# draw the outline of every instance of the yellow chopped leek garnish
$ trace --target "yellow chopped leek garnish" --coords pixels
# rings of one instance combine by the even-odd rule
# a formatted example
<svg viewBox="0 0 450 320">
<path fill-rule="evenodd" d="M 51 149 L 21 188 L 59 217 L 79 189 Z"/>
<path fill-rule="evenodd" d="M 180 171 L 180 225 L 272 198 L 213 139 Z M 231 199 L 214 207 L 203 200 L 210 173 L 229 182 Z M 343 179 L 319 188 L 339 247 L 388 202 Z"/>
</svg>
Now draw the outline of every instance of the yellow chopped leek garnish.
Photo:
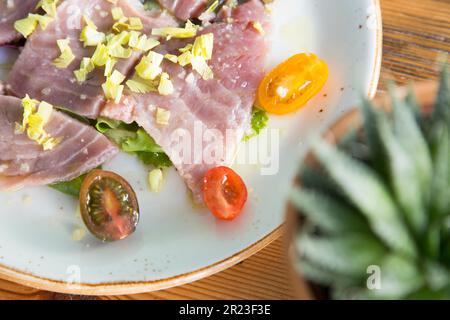
<svg viewBox="0 0 450 320">
<path fill-rule="evenodd" d="M 57 40 L 57 45 L 61 52 L 69 48 L 70 48 L 70 39 L 66 38 L 67 39 L 61 39 Z"/>
<path fill-rule="evenodd" d="M 104 33 L 102 32 L 97 31 L 97 26 L 85 15 L 84 14 L 83 18 L 86 24 L 86 25 L 81 32 L 80 37 L 80 41 L 82 41 L 83 42 L 85 47 L 88 46 L 96 46 L 99 44 L 104 42 L 106 37 Z"/>
<path fill-rule="evenodd" d="M 208 66 L 207 61 L 211 59 L 212 57 L 214 41 L 214 35 L 211 33 L 200 36 L 196 38 L 193 45 L 189 46 L 179 49 L 182 54 L 178 58 L 178 63 L 183 67 L 187 65 L 191 64 L 193 69 L 199 73 L 205 81 L 206 80 L 213 79 L 214 75 L 210 67 Z"/>
<path fill-rule="evenodd" d="M 189 43 L 191 44 L 188 44 L 184 47 L 179 49 L 180 52 L 183 53 L 187 52 L 192 50 L 193 46 L 193 44 Z"/>
<path fill-rule="evenodd" d="M 106 98 L 112 100 L 116 103 L 119 103 L 121 99 L 123 92 L 124 86 L 122 85 L 118 85 L 111 83 L 108 79 L 103 85 L 102 83 L 102 87 L 104 91 Z"/>
<path fill-rule="evenodd" d="M 151 192 L 155 192 L 157 193 L 161 191 L 161 189 L 163 181 L 163 173 L 161 169 L 153 169 L 153 170 L 149 172 L 148 179 L 149 187 Z"/>
<path fill-rule="evenodd" d="M 160 95 L 169 95 L 173 93 L 174 91 L 174 87 L 172 82 L 170 79 L 168 74 L 166 73 L 162 73 L 160 78 L 160 82 L 158 87 L 158 91 Z"/>
<path fill-rule="evenodd" d="M 160 125 L 168 125 L 170 120 L 171 112 L 168 110 L 163 108 L 159 108 L 159 106 L 156 111 L 156 123 Z"/>
<path fill-rule="evenodd" d="M 120 85 L 126 78 L 127 77 L 118 71 L 116 70 L 115 69 L 109 78 L 109 80 L 113 83 L 117 85 Z"/>
<path fill-rule="evenodd" d="M 182 66 L 184 67 L 190 64 L 193 57 L 191 51 L 187 51 L 185 52 L 179 56 L 178 57 L 178 63 Z"/>
<path fill-rule="evenodd" d="M 42 118 L 35 113 L 28 116 L 28 125 L 27 134 L 30 139 L 37 141 L 40 145 L 39 140 L 42 138 L 44 129 L 43 130 L 44 124 L 44 122 Z"/>
<path fill-rule="evenodd" d="M 130 47 L 146 52 L 154 48 L 160 44 L 160 42 L 152 38 L 148 38 L 147 35 L 143 34 L 144 35 L 141 35 L 137 44 L 135 47 L 129 44 Z"/>
<path fill-rule="evenodd" d="M 265 33 L 265 31 L 261 23 L 257 21 L 252 23 L 253 28 L 258 31 L 261 35 L 264 35 Z"/>
<path fill-rule="evenodd" d="M 119 45 L 125 45 L 129 43 L 130 35 L 131 37 L 130 32 L 124 31 L 120 33 L 115 35 L 113 34 L 107 38 L 107 46 L 109 47 L 113 47 Z"/>
<path fill-rule="evenodd" d="M 29 116 L 35 112 L 38 104 L 39 104 L 39 101 L 32 99 L 27 95 L 22 100 L 22 105 L 24 109 L 22 125 L 19 125 L 18 128 L 20 132 L 24 132 L 28 124 L 29 118 Z"/>
<path fill-rule="evenodd" d="M 188 20 L 184 28 L 169 27 L 161 28 L 156 28 L 152 30 L 152 35 L 164 37 L 166 37 L 168 40 L 172 38 L 191 38 L 196 36 L 199 27 L 191 22 L 192 21 Z"/>
<path fill-rule="evenodd" d="M 119 21 L 113 24 L 112 30 L 117 33 L 119 33 L 123 31 L 129 30 L 128 27 L 129 25 L 125 22 L 127 21 Z"/>
<path fill-rule="evenodd" d="M 120 84 L 125 80 L 126 77 L 118 71 L 114 69 L 114 71 L 109 78 L 108 76 L 106 81 L 102 86 L 105 95 L 107 99 L 113 100 L 116 102 L 114 103 L 119 103 L 123 94 L 124 86 Z"/>
<path fill-rule="evenodd" d="M 58 68 L 66 68 L 72 63 L 75 58 L 75 57 L 70 47 L 70 39 L 59 39 L 58 41 L 57 39 L 57 44 L 61 52 L 60 56 L 54 60 L 53 59 L 53 64 Z"/>
<path fill-rule="evenodd" d="M 137 31 L 130 31 L 129 33 L 128 46 L 132 48 L 137 48 L 138 44 L 140 39 L 141 33 Z"/>
<path fill-rule="evenodd" d="M 49 23 L 53 21 L 56 14 L 56 2 L 58 1 L 53 0 L 46 0 L 49 4 L 53 1 L 55 2 L 55 15 L 50 15 L 54 13 L 50 10 L 50 14 L 44 15 L 34 14 L 30 14 L 25 18 L 15 21 L 14 26 L 16 30 L 20 33 L 26 38 L 35 31 L 38 23 L 44 31 L 46 29 Z M 48 9 L 47 4 L 45 8 Z"/>
<path fill-rule="evenodd" d="M 59 143 L 60 143 L 61 139 L 52 137 L 43 129 L 50 119 L 53 111 L 53 106 L 50 104 L 43 101 L 41 102 L 32 99 L 27 95 L 22 101 L 22 105 L 24 109 L 22 125 L 16 123 L 16 126 L 21 133 L 26 131 L 29 138 L 35 141 L 40 145 L 42 145 L 44 150 L 50 150 Z"/>
<path fill-rule="evenodd" d="M 55 19 L 47 15 L 29 14 L 28 18 L 29 17 L 31 17 L 31 18 L 36 20 L 39 24 L 42 29 L 43 30 L 45 30 L 47 28 L 48 24 L 54 20 Z"/>
<path fill-rule="evenodd" d="M 207 14 L 214 13 L 218 7 L 219 5 L 219 0 L 215 0 L 204 12 L 203 14 Z"/>
<path fill-rule="evenodd" d="M 39 105 L 38 110 L 36 113 L 36 115 L 40 117 L 43 121 L 46 124 L 49 120 L 51 116 L 53 110 L 53 106 L 50 104 L 44 101 L 41 101 Z"/>
<path fill-rule="evenodd" d="M 104 76 L 109 77 L 112 73 L 114 67 L 117 61 L 118 60 L 116 60 L 112 58 L 108 58 L 106 63 L 105 65 Z"/>
<path fill-rule="evenodd" d="M 113 31 L 118 32 L 118 33 L 123 31 L 130 30 L 141 30 L 143 29 L 143 25 L 141 19 L 137 17 L 132 17 L 128 18 L 124 17 L 114 23 L 113 28 L 112 26 Z"/>
<path fill-rule="evenodd" d="M 178 57 L 175 55 L 169 54 L 165 54 L 164 57 L 165 58 L 170 61 L 174 63 L 178 63 Z"/>
<path fill-rule="evenodd" d="M 90 58 L 84 57 L 81 62 L 80 64 L 80 68 L 79 69 L 74 71 L 75 76 L 78 81 L 78 82 L 82 82 L 86 80 L 88 74 L 94 70 L 95 69 L 95 65 L 94 64 Z"/>
<path fill-rule="evenodd" d="M 108 60 L 109 56 L 107 47 L 103 44 L 99 44 L 96 49 L 91 59 L 91 60 L 95 66 L 104 66 Z"/>
<path fill-rule="evenodd" d="M 62 141 L 62 138 L 58 137 L 59 138 L 47 137 L 42 141 L 42 144 L 44 151 L 51 150 L 56 146 Z"/>
<path fill-rule="evenodd" d="M 111 9 L 112 16 L 114 20 L 118 21 L 123 19 L 126 18 L 124 14 L 122 9 L 119 7 L 115 7 Z"/>
<path fill-rule="evenodd" d="M 85 47 L 88 46 L 95 46 L 99 44 L 104 42 L 105 38 L 105 34 L 96 30 L 89 26 L 85 26 L 81 32 L 80 37 L 80 41 L 82 41 L 83 42 Z"/>
<path fill-rule="evenodd" d="M 125 59 L 130 57 L 132 53 L 132 49 L 123 47 L 123 45 L 127 44 L 129 41 L 130 37 L 130 33 L 124 31 L 108 39 L 107 45 L 108 53 L 111 57 Z"/>
<path fill-rule="evenodd" d="M 51 17 L 56 17 L 56 7 L 59 1 L 60 0 L 40 0 L 36 8 L 41 8 Z"/>
<path fill-rule="evenodd" d="M 210 60 L 212 56 L 214 41 L 214 35 L 213 33 L 209 33 L 200 36 L 196 38 L 194 43 L 193 45 L 192 52 L 195 57 L 202 57 L 207 60 Z"/>
<path fill-rule="evenodd" d="M 132 54 L 133 50 L 129 48 L 125 48 L 121 45 L 117 45 L 112 47 L 107 47 L 108 49 L 108 54 L 112 57 L 116 58 L 125 59 L 129 58 Z"/>
<path fill-rule="evenodd" d="M 127 86 L 132 92 L 137 93 L 145 94 L 146 93 L 153 92 L 157 91 L 157 88 L 158 84 L 154 82 L 156 81 L 147 80 L 143 79 L 136 74 L 135 74 L 132 79 L 128 80 L 126 83 Z"/>
<path fill-rule="evenodd" d="M 153 80 L 163 72 L 160 66 L 164 58 L 164 56 L 155 52 L 150 51 L 147 56 L 143 57 L 140 62 L 135 68 L 139 76 L 144 79 L 149 80 Z"/>
<path fill-rule="evenodd" d="M 130 17 L 129 20 L 130 30 L 142 30 L 143 28 L 143 24 L 140 18 L 136 17 Z"/>
<path fill-rule="evenodd" d="M 214 78 L 213 72 L 206 62 L 205 58 L 201 57 L 194 56 L 191 60 L 191 62 L 192 68 L 200 74 L 204 80 L 209 80 Z"/>
<path fill-rule="evenodd" d="M 29 16 L 26 18 L 15 21 L 14 26 L 16 31 L 20 33 L 26 38 L 31 34 L 33 33 L 37 26 L 38 21 L 34 18 Z"/>
</svg>

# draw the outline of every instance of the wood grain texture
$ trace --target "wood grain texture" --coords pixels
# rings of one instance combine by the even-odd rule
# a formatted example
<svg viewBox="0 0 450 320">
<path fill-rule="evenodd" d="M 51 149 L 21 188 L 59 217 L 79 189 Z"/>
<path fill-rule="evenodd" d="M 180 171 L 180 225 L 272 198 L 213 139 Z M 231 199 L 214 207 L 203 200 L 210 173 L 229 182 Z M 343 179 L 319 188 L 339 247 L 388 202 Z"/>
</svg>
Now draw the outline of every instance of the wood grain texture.
<svg viewBox="0 0 450 320">
<path fill-rule="evenodd" d="M 449 61 L 450 45 L 450 0 L 381 0 L 384 24 L 384 45 L 381 90 L 385 81 L 393 79 L 400 83 L 404 84 L 411 80 L 435 79 L 438 75 L 438 61 Z M 289 269 L 282 240 L 279 239 L 254 256 L 230 269 L 205 279 L 183 286 L 157 292 L 130 296 L 106 297 L 99 297 L 105 299 L 290 299 L 295 298 L 289 279 Z M 7 281 L 0 280 L 0 299 L 71 299 L 90 298 L 64 295 L 46 292 L 20 286 Z"/>
</svg>

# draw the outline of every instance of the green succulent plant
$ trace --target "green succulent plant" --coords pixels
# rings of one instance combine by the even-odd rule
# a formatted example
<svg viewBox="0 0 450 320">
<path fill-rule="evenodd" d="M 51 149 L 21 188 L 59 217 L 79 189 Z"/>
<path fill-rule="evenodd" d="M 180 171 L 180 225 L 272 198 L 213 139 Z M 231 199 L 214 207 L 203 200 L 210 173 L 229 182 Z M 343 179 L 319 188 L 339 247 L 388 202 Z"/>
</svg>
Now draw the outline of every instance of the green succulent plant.
<svg viewBox="0 0 450 320">
<path fill-rule="evenodd" d="M 332 299 L 450 299 L 450 92 L 448 72 L 443 71 L 437 101 L 431 114 L 422 114 L 412 91 L 403 102 L 392 97 L 392 111 L 374 107 L 371 102 L 365 101 L 361 109 L 364 121 L 362 128 L 350 132 L 335 147 L 319 139 L 312 144 L 312 152 L 316 161 L 303 164 L 299 174 L 300 186 L 293 189 L 291 198 L 299 213 L 302 222 L 294 242 L 296 250 L 299 254 L 298 265 L 299 271 L 311 282 L 328 288 Z"/>
</svg>

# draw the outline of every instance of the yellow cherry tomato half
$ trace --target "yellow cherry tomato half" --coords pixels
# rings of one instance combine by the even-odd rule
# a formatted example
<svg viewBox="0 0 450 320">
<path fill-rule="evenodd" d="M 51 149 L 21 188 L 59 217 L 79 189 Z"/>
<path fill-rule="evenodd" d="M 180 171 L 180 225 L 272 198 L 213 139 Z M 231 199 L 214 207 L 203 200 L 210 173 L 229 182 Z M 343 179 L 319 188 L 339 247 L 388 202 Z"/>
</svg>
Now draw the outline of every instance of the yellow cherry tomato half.
<svg viewBox="0 0 450 320">
<path fill-rule="evenodd" d="M 288 114 L 297 110 L 307 104 L 323 87 L 328 79 L 329 71 L 327 64 L 314 54 L 301 53 L 293 56 L 273 69 L 269 74 L 267 74 L 260 84 L 258 91 L 258 100 L 260 107 L 270 113 L 280 115 Z"/>
</svg>

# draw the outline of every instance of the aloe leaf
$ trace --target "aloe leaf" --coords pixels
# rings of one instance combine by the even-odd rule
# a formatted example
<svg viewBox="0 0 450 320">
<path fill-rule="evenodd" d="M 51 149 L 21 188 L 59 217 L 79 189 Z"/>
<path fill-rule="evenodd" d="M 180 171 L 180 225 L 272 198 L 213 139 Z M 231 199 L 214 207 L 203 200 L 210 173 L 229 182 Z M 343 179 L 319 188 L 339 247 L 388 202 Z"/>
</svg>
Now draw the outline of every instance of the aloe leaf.
<svg viewBox="0 0 450 320">
<path fill-rule="evenodd" d="M 419 123 L 422 118 L 421 113 L 421 108 L 418 101 L 416 94 L 414 90 L 414 87 L 412 82 L 410 82 L 408 86 L 408 89 L 407 94 L 405 98 L 405 103 L 409 106 L 410 106 L 412 110 L 417 122 Z"/>
<path fill-rule="evenodd" d="M 399 204 L 403 210 L 406 220 L 418 236 L 421 234 L 426 226 L 426 216 L 424 208 L 424 203 L 422 194 L 424 193 L 428 184 L 424 184 L 420 182 L 419 174 L 419 170 L 413 160 L 416 155 L 412 157 L 410 152 L 404 149 L 404 145 L 401 145 L 397 138 L 393 133 L 385 116 L 380 114 L 378 122 L 378 131 L 387 154 L 390 170 L 391 184 Z M 398 131 L 414 131 L 405 129 L 407 125 L 403 128 Z M 429 172 L 425 175 L 432 175 Z M 415 152 L 421 152 L 420 149 Z"/>
<path fill-rule="evenodd" d="M 418 180 L 420 184 L 421 194 L 427 194 L 432 175 L 433 168 L 431 156 L 429 148 L 426 139 L 423 134 L 414 114 L 413 106 L 409 106 L 403 102 L 393 99 L 393 114 L 394 132 L 399 143 L 409 155 L 412 161 L 414 162 Z"/>
<path fill-rule="evenodd" d="M 335 300 L 368 300 L 372 298 L 369 291 L 358 286 L 349 286 L 345 284 L 338 283 L 333 286 L 331 293 L 332 298 Z"/>
<path fill-rule="evenodd" d="M 325 231 L 333 234 L 347 232 L 369 231 L 366 223 L 362 217 L 357 214 L 354 209 L 348 207 L 328 196 L 304 189 L 296 189 L 291 192 L 291 200 L 301 212 L 307 216 L 313 223 Z"/>
<path fill-rule="evenodd" d="M 425 271 L 426 279 L 428 287 L 434 291 L 438 291 L 444 289 L 450 285 L 450 275 L 447 269 L 443 266 L 435 262 L 429 261 L 425 263 Z"/>
<path fill-rule="evenodd" d="M 413 293 L 407 297 L 407 299 L 414 300 L 450 300 L 450 286 L 447 287 L 438 291 L 435 291 L 428 288 L 423 288 Z"/>
<path fill-rule="evenodd" d="M 342 194 L 339 189 L 337 185 L 323 170 L 315 169 L 307 165 L 303 165 L 300 173 L 299 180 L 300 178 L 300 183 L 303 187 L 314 190 L 319 190 L 323 193 L 335 197 L 342 197 Z"/>
<path fill-rule="evenodd" d="M 372 228 L 377 235 L 388 245 L 395 250 L 398 250 L 412 256 L 416 256 L 417 254 L 415 245 L 409 232 L 403 223 L 397 208 L 388 191 L 382 181 L 371 169 L 332 147 L 328 144 L 319 140 L 313 147 L 315 153 L 330 175 L 346 195 L 361 212 L 367 217 Z"/>
<path fill-rule="evenodd" d="M 430 223 L 426 232 L 422 246 L 424 247 L 425 253 L 429 258 L 436 259 L 439 257 L 440 250 L 441 244 L 441 227 L 439 223 Z"/>
<path fill-rule="evenodd" d="M 406 258 L 402 256 L 393 254 L 386 257 L 379 266 L 381 274 L 380 275 L 381 284 L 379 289 L 370 290 L 375 298 L 388 299 L 400 299 L 417 291 L 424 285 L 424 278 L 417 266 L 414 260 Z"/>
<path fill-rule="evenodd" d="M 382 146 L 381 138 L 377 129 L 378 112 L 369 100 L 363 100 L 362 105 L 362 110 L 364 121 L 364 134 L 366 138 L 366 142 L 369 147 L 372 161 L 371 165 L 372 165 L 379 174 L 381 178 L 387 179 L 389 175 L 389 171 L 387 165 L 385 151 Z"/>
<path fill-rule="evenodd" d="M 448 71 L 448 67 L 449 66 L 445 65 L 442 72 L 440 85 L 436 102 L 434 107 L 433 114 L 433 122 L 439 122 L 444 121 L 449 124 L 450 120 L 450 84 Z"/>
<path fill-rule="evenodd" d="M 297 247 L 300 254 L 313 263 L 317 264 L 333 272 L 356 278 L 365 276 L 369 266 L 380 262 L 380 260 L 385 253 L 385 249 L 376 238 L 368 234 L 361 233 L 357 234 L 347 234 L 333 237 L 323 238 L 313 236 L 308 233 L 303 232 L 297 240 Z"/>
<path fill-rule="evenodd" d="M 302 259 L 296 266 L 296 270 L 301 274 L 308 280 L 321 285 L 325 286 L 329 286 L 338 281 L 342 281 L 342 275 L 339 275 L 314 264 L 306 260 Z"/>
<path fill-rule="evenodd" d="M 447 215 L 450 209 L 450 165 L 449 167 L 450 159 L 450 133 L 447 126 L 441 123 L 434 126 L 432 134 L 433 157 L 434 163 L 434 176 L 431 184 L 430 201 L 432 217 L 430 218 L 435 219 Z"/>
</svg>

